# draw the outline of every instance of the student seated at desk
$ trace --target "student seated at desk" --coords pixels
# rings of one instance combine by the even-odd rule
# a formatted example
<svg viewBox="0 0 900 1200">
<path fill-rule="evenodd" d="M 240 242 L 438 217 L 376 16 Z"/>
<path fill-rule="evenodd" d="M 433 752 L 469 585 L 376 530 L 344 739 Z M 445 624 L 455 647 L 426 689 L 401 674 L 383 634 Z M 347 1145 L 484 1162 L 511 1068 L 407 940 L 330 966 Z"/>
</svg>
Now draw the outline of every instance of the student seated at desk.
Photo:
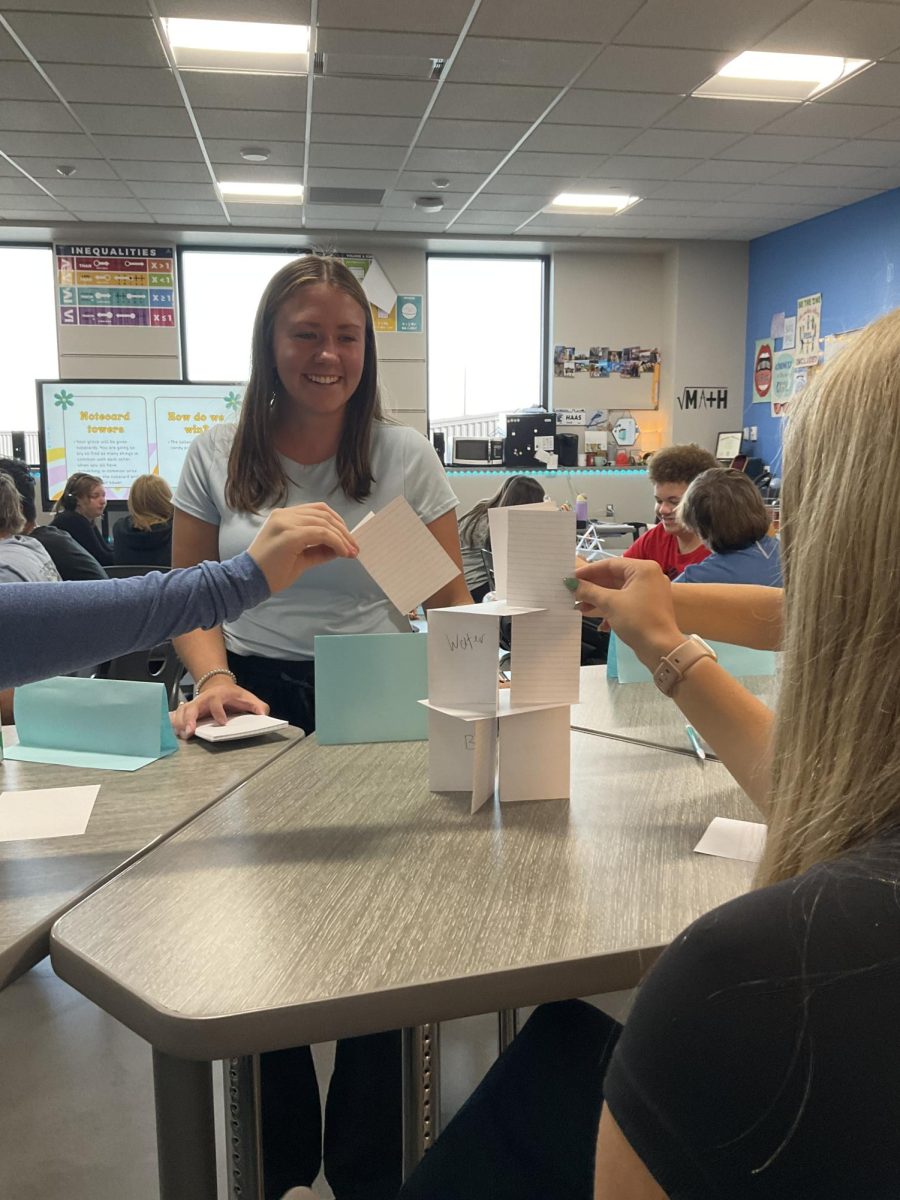
<svg viewBox="0 0 900 1200">
<path fill-rule="evenodd" d="M 701 562 L 687 566 L 675 581 L 681 583 L 731 583 L 781 587 L 782 581 L 779 540 L 768 534 L 769 518 L 760 492 L 746 474 L 736 470 L 718 467 L 704 472 L 690 484 L 677 510 L 677 518 L 682 526 L 693 531 L 712 553 Z"/>
<path fill-rule="evenodd" d="M 166 481 L 159 476 L 146 474 L 137 477 L 131 484 L 128 497 L 128 515 L 117 522 L 113 529 L 113 551 L 116 565 L 141 565 L 168 568 L 171 564 L 172 525 L 174 512 L 171 489 Z"/>
<path fill-rule="evenodd" d="M 678 506 L 692 480 L 705 471 L 718 465 L 712 454 L 693 444 L 667 446 L 653 454 L 648 465 L 648 474 L 654 489 L 654 501 L 658 523 L 647 530 L 624 552 L 624 557 L 655 560 L 670 579 L 674 579 L 690 564 L 700 562 L 708 556 L 709 551 L 695 532 L 684 527 L 677 517 Z"/>
<path fill-rule="evenodd" d="M 496 493 L 488 499 L 481 500 L 459 519 L 459 535 L 465 581 L 474 603 L 479 603 L 491 589 L 491 584 L 481 551 L 491 549 L 489 519 L 489 511 L 494 508 L 539 503 L 545 499 L 545 491 L 538 481 L 529 476 L 513 475 L 506 479 Z"/>
<path fill-rule="evenodd" d="M 50 557 L 40 544 L 33 539 L 22 535 L 26 522 L 17 487 L 11 476 L 0 470 L 0 583 L 59 581 L 59 575 Z"/>
<path fill-rule="evenodd" d="M 900 559 L 900 525 L 885 504 L 885 481 L 900 477 L 900 407 L 897 382 L 900 341 L 900 309 L 868 327 L 794 404 L 785 447 L 783 548 L 786 570 L 782 681 L 776 716 L 740 686 L 691 632 L 720 637 L 740 609 L 752 644 L 778 648 L 780 591 L 768 587 L 670 585 L 655 565 L 621 557 L 581 568 L 575 596 L 584 610 L 602 613 L 716 752 L 768 821 L 768 838 L 753 891 L 706 914 L 676 938 L 644 980 L 625 1028 L 577 1002 L 541 1009 L 447 1129 L 400 1194 L 404 1200 L 589 1200 L 593 1173 L 595 1200 L 890 1200 L 900 1195 L 900 1123 L 898 1119 L 900 963 L 900 648 L 894 575 Z M 684 852 L 689 854 L 697 831 L 685 828 Z M 847 554 L 847 529 L 854 530 L 853 553 Z"/>
<path fill-rule="evenodd" d="M 99 477 L 83 472 L 76 472 L 70 476 L 56 505 L 56 515 L 53 520 L 52 525 L 67 532 L 104 567 L 113 565 L 114 559 L 113 552 L 98 530 L 96 523 L 106 509 L 106 496 L 103 482 Z"/>
</svg>

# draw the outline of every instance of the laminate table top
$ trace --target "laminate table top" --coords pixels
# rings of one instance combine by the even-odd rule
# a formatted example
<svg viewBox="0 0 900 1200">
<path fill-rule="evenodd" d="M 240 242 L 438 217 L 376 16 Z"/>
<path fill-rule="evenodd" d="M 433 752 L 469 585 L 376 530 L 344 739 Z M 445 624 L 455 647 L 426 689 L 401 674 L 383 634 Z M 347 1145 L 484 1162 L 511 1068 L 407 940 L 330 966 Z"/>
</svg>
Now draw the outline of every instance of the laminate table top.
<svg viewBox="0 0 900 1200">
<path fill-rule="evenodd" d="M 101 788 L 84 836 L 0 842 L 0 988 L 5 987 L 47 954 L 49 929 L 56 918 L 88 893 L 296 744 L 301 732 L 288 728 L 265 737 L 216 746 L 195 739 L 179 743 L 177 752 L 133 772 L 109 771 L 6 760 L 0 761 L 0 791 L 99 784 Z"/>
<path fill-rule="evenodd" d="M 62 917 L 51 932 L 51 954 L 56 973 L 165 1054 L 188 1059 L 216 1059 L 633 986 L 669 940 L 694 918 L 750 887 L 753 865 L 695 854 L 691 850 L 714 815 L 753 819 L 756 811 L 720 765 L 585 734 L 572 733 L 572 799 L 487 806 L 472 816 L 466 796 L 428 792 L 426 743 L 322 747 L 309 738 Z"/>
<path fill-rule="evenodd" d="M 663 695 L 652 682 L 622 684 L 607 677 L 607 669 L 605 665 L 581 667 L 580 703 L 571 707 L 572 729 L 580 729 L 693 755 L 694 751 L 686 733 L 686 719 L 672 700 Z M 738 681 L 749 691 L 771 707 L 775 701 L 778 685 L 776 676 L 741 677 Z"/>
</svg>

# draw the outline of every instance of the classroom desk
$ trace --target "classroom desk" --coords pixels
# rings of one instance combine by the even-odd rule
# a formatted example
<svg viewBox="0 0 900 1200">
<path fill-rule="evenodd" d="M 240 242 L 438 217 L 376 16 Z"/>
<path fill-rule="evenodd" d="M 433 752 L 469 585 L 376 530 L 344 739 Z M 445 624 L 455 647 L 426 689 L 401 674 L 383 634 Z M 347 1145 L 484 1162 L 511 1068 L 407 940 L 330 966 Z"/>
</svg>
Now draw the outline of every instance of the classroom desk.
<svg viewBox="0 0 900 1200">
<path fill-rule="evenodd" d="M 755 811 L 721 766 L 609 739 L 572 734 L 572 800 L 488 806 L 471 816 L 463 796 L 428 793 L 425 743 L 322 747 L 308 739 L 62 917 L 51 931 L 52 964 L 60 976 L 153 1045 L 162 1200 L 214 1200 L 215 1180 L 210 1064 L 213 1060 L 634 986 L 671 937 L 698 915 L 747 889 L 753 866 L 691 853 L 713 815 L 752 819 Z"/>
<path fill-rule="evenodd" d="M 652 682 L 624 684 L 608 679 L 606 665 L 582 667 L 580 679 L 580 703 L 571 707 L 572 730 L 582 730 L 640 744 L 678 751 L 693 757 L 694 752 L 685 731 L 686 720 L 674 701 L 664 696 Z M 777 678 L 773 676 L 740 677 L 741 684 L 770 707 L 774 705 L 777 693 Z"/>
<path fill-rule="evenodd" d="M 100 784 L 100 791 L 84 836 L 0 842 L 0 990 L 49 953 L 48 934 L 54 920 L 89 892 L 156 846 L 159 842 L 297 743 L 299 731 L 288 729 L 254 740 L 214 746 L 198 740 L 180 742 L 177 752 L 133 772 L 107 771 L 5 760 L 0 763 L 0 791 Z"/>
</svg>

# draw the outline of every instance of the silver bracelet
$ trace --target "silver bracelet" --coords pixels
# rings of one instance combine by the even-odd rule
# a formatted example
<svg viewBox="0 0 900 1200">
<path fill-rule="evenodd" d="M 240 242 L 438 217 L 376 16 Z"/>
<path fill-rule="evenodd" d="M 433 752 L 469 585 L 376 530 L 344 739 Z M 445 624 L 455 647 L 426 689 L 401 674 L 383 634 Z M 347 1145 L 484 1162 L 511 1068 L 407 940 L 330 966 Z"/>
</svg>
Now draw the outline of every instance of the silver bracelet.
<svg viewBox="0 0 900 1200">
<path fill-rule="evenodd" d="M 232 671 L 227 668 L 214 668 L 203 675 L 195 684 L 195 694 L 199 694 L 204 683 L 208 681 L 211 677 L 218 675 L 228 675 L 235 684 L 237 684 L 236 676 Z"/>
</svg>

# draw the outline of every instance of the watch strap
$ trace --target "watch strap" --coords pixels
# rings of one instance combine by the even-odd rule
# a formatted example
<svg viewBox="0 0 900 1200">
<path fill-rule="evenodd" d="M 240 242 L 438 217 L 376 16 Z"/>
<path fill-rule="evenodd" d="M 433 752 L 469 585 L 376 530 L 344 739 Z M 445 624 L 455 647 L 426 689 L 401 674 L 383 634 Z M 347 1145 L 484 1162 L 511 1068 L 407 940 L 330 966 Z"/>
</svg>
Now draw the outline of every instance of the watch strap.
<svg viewBox="0 0 900 1200">
<path fill-rule="evenodd" d="M 687 671 L 697 662 L 704 658 L 718 659 L 715 651 L 697 635 L 691 635 L 667 655 L 663 656 L 653 675 L 653 681 L 663 694 L 670 696 L 676 687 L 683 679 Z"/>
</svg>

